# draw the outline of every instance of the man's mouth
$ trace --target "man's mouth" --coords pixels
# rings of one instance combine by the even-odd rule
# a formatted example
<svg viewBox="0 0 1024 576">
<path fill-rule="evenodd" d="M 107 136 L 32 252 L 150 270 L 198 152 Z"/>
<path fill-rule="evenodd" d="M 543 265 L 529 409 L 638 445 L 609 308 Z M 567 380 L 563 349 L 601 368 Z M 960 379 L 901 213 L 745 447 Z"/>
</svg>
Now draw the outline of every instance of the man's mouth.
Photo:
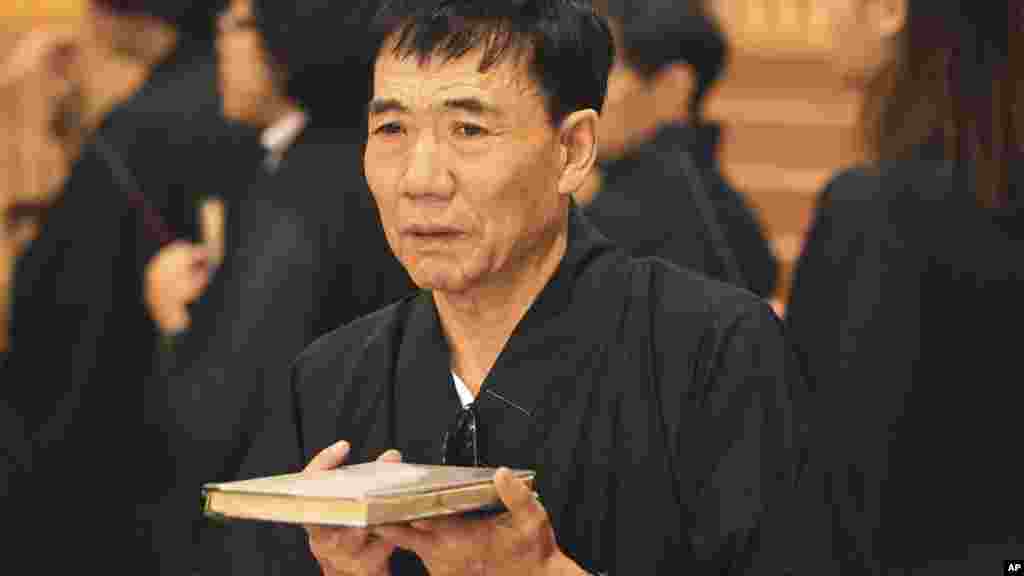
<svg viewBox="0 0 1024 576">
<path fill-rule="evenodd" d="M 462 230 L 452 226 L 428 224 L 417 224 L 408 226 L 403 229 L 404 234 L 418 238 L 431 239 L 431 238 L 442 239 L 457 237 L 464 234 Z"/>
</svg>

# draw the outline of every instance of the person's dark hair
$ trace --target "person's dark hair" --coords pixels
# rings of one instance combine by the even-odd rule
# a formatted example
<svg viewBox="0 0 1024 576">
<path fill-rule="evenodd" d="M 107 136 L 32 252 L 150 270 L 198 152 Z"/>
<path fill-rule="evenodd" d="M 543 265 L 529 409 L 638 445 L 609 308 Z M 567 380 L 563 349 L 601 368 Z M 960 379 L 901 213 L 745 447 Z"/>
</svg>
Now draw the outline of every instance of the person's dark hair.
<svg viewBox="0 0 1024 576">
<path fill-rule="evenodd" d="M 201 42 L 212 43 L 215 36 L 215 20 L 218 13 L 227 7 L 228 0 L 204 0 L 200 1 L 184 0 L 91 0 L 114 14 L 133 15 L 145 15 L 157 18 L 175 26 L 184 42 Z"/>
<path fill-rule="evenodd" d="M 705 2 L 696 0 L 597 0 L 594 4 L 597 9 L 608 16 L 620 28 L 622 44 L 619 48 L 626 63 L 645 79 L 651 80 L 666 66 L 682 61 L 693 68 L 696 79 L 693 91 L 689 96 L 688 107 L 691 121 L 700 123 L 702 116 L 701 111 L 705 97 L 716 80 L 720 78 L 726 66 L 729 48 L 727 39 L 716 21 L 705 9 Z"/>
<path fill-rule="evenodd" d="M 372 48 L 369 29 L 378 6 L 379 0 L 253 0 L 253 11 L 266 48 L 285 85 L 286 94 L 308 110 L 318 126 L 359 127 L 364 120 L 365 105 L 369 97 L 369 83 Z"/>
<path fill-rule="evenodd" d="M 456 59 L 475 49 L 483 51 L 479 70 L 484 73 L 507 57 L 528 57 L 528 70 L 546 99 L 547 111 L 552 124 L 557 126 L 572 112 L 585 109 L 601 110 L 606 94 L 609 73 L 614 60 L 614 46 L 607 22 L 593 11 L 588 2 L 569 0 L 435 0 L 431 1 L 386 0 L 377 15 L 374 28 L 374 42 L 379 53 L 386 38 L 396 35 L 395 55 L 402 58 L 417 57 L 422 63 L 435 56 L 447 61 Z"/>
<path fill-rule="evenodd" d="M 872 82 L 864 107 L 863 124 L 866 145 L 874 159 L 879 161 L 910 159 L 929 149 L 942 151 L 943 159 L 974 168 L 975 189 L 978 205 L 986 207 L 1004 206 L 1011 201 L 1010 164 L 1024 161 L 1024 110 L 1020 107 L 1024 98 L 1024 68 L 1024 3 L 1016 0 L 994 1 L 964 0 L 908 0 L 908 13 L 894 62 Z"/>
</svg>

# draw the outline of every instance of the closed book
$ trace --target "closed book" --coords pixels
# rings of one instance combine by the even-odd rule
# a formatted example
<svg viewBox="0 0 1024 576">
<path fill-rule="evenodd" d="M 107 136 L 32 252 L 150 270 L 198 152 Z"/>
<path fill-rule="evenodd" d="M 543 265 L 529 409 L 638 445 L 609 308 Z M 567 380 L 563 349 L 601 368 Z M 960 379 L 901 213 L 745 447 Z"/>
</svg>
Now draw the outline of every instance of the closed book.
<svg viewBox="0 0 1024 576">
<path fill-rule="evenodd" d="M 403 522 L 446 515 L 499 510 L 503 507 L 493 482 L 497 468 L 441 466 L 404 463 L 372 462 L 340 467 L 332 470 L 272 476 L 239 481 L 207 484 L 202 488 L 204 513 L 211 517 L 280 523 L 356 527 Z M 513 475 L 525 481 L 532 487 L 535 473 L 527 470 L 512 470 Z"/>
</svg>

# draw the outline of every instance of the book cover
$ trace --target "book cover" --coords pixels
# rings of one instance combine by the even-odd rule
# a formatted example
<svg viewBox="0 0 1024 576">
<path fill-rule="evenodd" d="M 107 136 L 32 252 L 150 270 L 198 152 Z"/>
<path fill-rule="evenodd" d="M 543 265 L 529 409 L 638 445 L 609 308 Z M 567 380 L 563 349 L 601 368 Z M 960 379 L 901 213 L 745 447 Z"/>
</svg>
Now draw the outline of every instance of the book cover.
<svg viewBox="0 0 1024 576">
<path fill-rule="evenodd" d="M 203 488 L 204 513 L 212 517 L 273 522 L 361 527 L 476 511 L 501 510 L 502 506 L 493 483 L 496 468 L 476 468 L 380 462 L 371 462 L 322 471 L 282 475 L 232 482 L 207 484 Z M 513 470 L 513 474 L 532 485 L 535 473 L 527 470 Z"/>
</svg>

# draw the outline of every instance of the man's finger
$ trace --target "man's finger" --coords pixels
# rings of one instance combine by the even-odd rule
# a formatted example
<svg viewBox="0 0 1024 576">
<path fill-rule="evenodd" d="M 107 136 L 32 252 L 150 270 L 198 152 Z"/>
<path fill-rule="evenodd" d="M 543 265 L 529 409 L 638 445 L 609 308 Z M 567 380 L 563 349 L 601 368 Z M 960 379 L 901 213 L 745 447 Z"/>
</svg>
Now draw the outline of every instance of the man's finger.
<svg viewBox="0 0 1024 576">
<path fill-rule="evenodd" d="M 398 450 L 394 449 L 390 449 L 380 455 L 377 459 L 378 462 L 399 463 L 402 461 L 402 455 Z"/>
<path fill-rule="evenodd" d="M 185 306 L 176 304 L 170 306 L 163 313 L 160 318 L 155 319 L 162 333 L 173 336 L 184 332 L 190 327 L 190 316 Z"/>
<path fill-rule="evenodd" d="M 339 548 L 349 555 L 355 555 L 361 552 L 370 540 L 371 535 L 368 529 L 364 528 L 336 528 L 330 531 L 334 538 L 330 545 L 336 548 Z"/>
<path fill-rule="evenodd" d="M 417 530 L 429 532 L 435 529 L 434 523 L 430 520 L 417 520 L 409 523 L 409 526 Z"/>
<path fill-rule="evenodd" d="M 399 547 L 421 555 L 432 548 L 435 537 L 429 533 L 419 530 L 407 525 L 399 524 L 390 524 L 376 527 L 373 531 L 385 541 Z"/>
<path fill-rule="evenodd" d="M 360 558 L 365 567 L 372 568 L 384 565 L 395 550 L 396 545 L 388 540 L 379 539 L 371 539 L 360 554 Z"/>
<path fill-rule="evenodd" d="M 536 521 L 546 515 L 546 512 L 528 485 L 522 480 L 515 477 L 509 469 L 503 467 L 498 470 L 495 476 L 495 483 L 498 494 L 516 523 L 526 523 Z"/>
<path fill-rule="evenodd" d="M 211 197 L 204 200 L 200 208 L 201 235 L 203 244 L 209 256 L 211 267 L 217 267 L 222 263 L 224 254 L 224 233 L 225 211 L 223 199 Z"/>
<path fill-rule="evenodd" d="M 349 555 L 354 555 L 361 552 L 367 544 L 371 536 L 368 530 L 364 528 L 343 528 L 331 526 L 311 525 L 305 525 L 311 547 L 332 550 L 339 549 Z"/>
<path fill-rule="evenodd" d="M 455 530 L 466 525 L 467 522 L 473 522 L 476 520 L 469 520 L 457 514 L 413 521 L 407 524 L 412 528 L 422 532 L 439 532 Z"/>
<path fill-rule="evenodd" d="M 350 444 L 346 441 L 342 440 L 320 451 L 305 467 L 304 472 L 328 470 L 335 468 L 341 465 L 347 456 L 350 449 Z"/>
</svg>

